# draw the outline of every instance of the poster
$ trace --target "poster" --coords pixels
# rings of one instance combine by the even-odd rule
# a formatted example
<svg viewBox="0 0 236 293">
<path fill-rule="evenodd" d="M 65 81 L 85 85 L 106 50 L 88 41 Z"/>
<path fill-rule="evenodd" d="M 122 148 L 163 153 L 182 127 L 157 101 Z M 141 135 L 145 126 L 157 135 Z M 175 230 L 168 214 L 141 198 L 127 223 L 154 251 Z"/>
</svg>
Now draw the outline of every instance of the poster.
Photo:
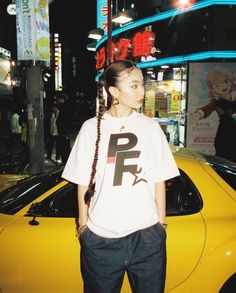
<svg viewBox="0 0 236 293">
<path fill-rule="evenodd" d="M 212 63 L 189 63 L 189 70 L 188 99 L 187 110 L 188 114 L 187 119 L 186 146 L 189 148 L 208 154 L 216 155 L 227 159 L 234 160 L 235 158 L 236 147 L 235 143 L 236 137 L 236 121 L 235 117 L 236 111 L 236 63 L 231 63 L 216 62 Z"/>
</svg>

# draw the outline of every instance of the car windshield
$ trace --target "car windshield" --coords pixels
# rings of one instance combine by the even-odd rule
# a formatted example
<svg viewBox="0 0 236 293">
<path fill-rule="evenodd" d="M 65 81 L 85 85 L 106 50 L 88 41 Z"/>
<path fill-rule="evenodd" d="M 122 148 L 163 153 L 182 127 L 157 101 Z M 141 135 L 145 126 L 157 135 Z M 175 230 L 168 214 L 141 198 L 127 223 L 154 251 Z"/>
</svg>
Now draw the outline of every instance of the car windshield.
<svg viewBox="0 0 236 293">
<path fill-rule="evenodd" d="M 63 180 L 61 176 L 62 172 L 61 169 L 57 171 L 49 174 L 42 174 L 36 175 L 24 180 L 20 181 L 15 185 L 4 191 L 0 193 L 0 213 L 9 214 L 14 214 L 31 202 L 55 185 Z"/>
<path fill-rule="evenodd" d="M 236 190 L 236 165 L 235 163 L 216 156 L 210 155 L 203 155 L 204 157 L 211 166 L 220 177 L 229 185 L 235 190 Z"/>
</svg>

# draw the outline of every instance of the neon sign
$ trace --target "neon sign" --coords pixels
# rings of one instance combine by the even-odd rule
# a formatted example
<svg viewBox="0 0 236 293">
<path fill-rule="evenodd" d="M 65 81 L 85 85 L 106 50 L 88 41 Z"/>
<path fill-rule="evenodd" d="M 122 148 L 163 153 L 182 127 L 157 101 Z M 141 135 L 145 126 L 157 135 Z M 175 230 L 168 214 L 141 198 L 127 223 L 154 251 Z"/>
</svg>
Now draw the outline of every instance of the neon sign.
<svg viewBox="0 0 236 293">
<path fill-rule="evenodd" d="M 143 56 L 147 56 L 152 54 L 152 49 L 154 46 L 155 39 L 155 35 L 153 32 L 145 30 L 146 31 L 138 32 L 134 35 L 132 39 L 124 38 L 120 38 L 118 42 L 114 43 L 113 41 L 111 50 L 112 54 L 111 58 L 111 62 L 114 62 L 116 60 L 121 60 L 127 58 L 131 53 L 131 57 L 135 58 L 135 59 L 140 57 Z M 105 66 L 107 57 L 107 49 L 106 47 L 102 47 L 97 51 L 96 56 L 96 69 L 100 69 Z"/>
</svg>

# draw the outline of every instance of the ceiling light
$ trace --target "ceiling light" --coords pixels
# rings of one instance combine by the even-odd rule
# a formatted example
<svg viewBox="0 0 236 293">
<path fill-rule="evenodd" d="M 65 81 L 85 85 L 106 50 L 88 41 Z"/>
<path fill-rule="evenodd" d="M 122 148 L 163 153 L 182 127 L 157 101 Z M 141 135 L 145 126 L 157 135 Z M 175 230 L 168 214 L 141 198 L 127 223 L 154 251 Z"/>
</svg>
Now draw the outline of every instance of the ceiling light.
<svg viewBox="0 0 236 293">
<path fill-rule="evenodd" d="M 96 51 L 96 42 L 92 42 L 88 44 L 87 43 L 86 47 L 88 51 Z"/>
<path fill-rule="evenodd" d="M 162 65 L 161 68 L 165 69 L 169 68 L 169 65 Z"/>
<path fill-rule="evenodd" d="M 120 24 L 124 24 L 128 23 L 134 19 L 127 13 L 128 12 L 123 11 L 119 13 L 113 17 L 112 22 Z"/>
<path fill-rule="evenodd" d="M 95 28 L 97 29 L 94 29 L 90 31 L 89 30 L 88 37 L 88 38 L 95 39 L 95 40 L 99 40 L 103 37 L 104 33 L 103 29 L 99 28 Z"/>
<path fill-rule="evenodd" d="M 153 68 L 147 68 L 147 74 L 152 74 L 153 72 Z"/>
</svg>

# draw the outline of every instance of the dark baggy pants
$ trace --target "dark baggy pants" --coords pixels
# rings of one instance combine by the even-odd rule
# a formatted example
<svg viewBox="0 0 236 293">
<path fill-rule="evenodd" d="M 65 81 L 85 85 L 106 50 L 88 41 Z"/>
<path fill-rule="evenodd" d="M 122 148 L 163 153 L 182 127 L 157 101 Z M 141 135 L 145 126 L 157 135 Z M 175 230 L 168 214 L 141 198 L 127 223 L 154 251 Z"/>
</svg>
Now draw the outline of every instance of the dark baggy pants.
<svg viewBox="0 0 236 293">
<path fill-rule="evenodd" d="M 64 135 L 59 135 L 58 138 L 58 147 L 59 151 L 62 161 L 63 164 L 66 164 L 68 158 L 71 150 L 70 144 L 70 140 L 68 136 Z"/>
<path fill-rule="evenodd" d="M 132 292 L 139 293 L 163 293 L 164 291 L 166 268 L 166 230 L 158 223 L 148 228 L 143 229 L 121 238 L 104 238 L 97 235 L 92 232 L 87 228 L 83 233 L 80 239 L 81 245 L 81 271 L 84 283 L 84 293 L 116 293 L 120 292 L 122 285 L 125 271 L 127 272 Z"/>
</svg>

